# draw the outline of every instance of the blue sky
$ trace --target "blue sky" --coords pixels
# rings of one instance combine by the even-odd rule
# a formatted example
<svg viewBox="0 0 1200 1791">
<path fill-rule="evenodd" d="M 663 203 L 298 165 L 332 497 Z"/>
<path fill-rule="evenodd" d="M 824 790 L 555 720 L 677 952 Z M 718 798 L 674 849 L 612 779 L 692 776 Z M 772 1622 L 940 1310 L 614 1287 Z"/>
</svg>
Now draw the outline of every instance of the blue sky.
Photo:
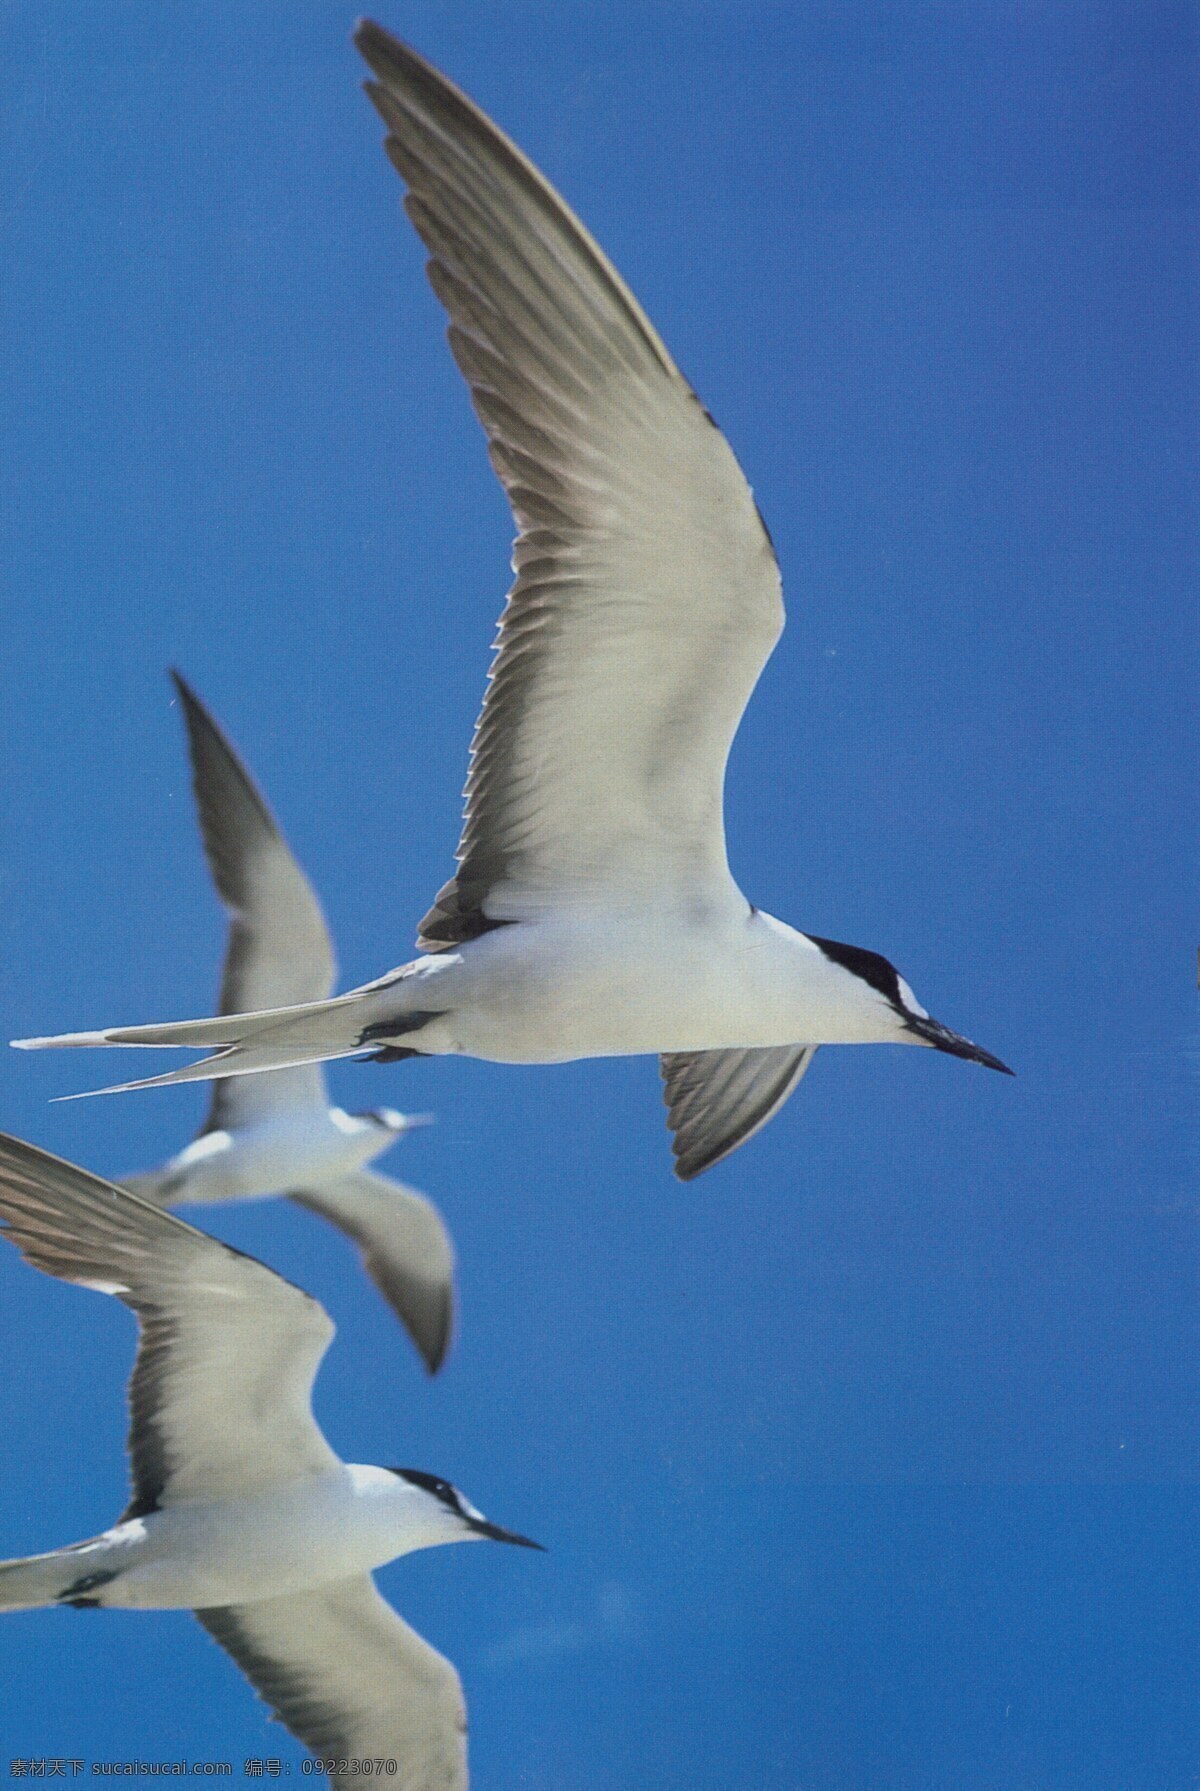
<svg viewBox="0 0 1200 1791">
<path fill-rule="evenodd" d="M 1181 5 L 488 5 L 417 0 L 382 20 L 447 69 L 542 165 L 616 261 L 741 458 L 779 549 L 791 622 L 745 719 L 727 784 L 731 864 L 752 901 L 805 929 L 886 952 L 935 1014 L 1015 1065 L 1015 1082 L 922 1051 L 826 1050 L 781 1118 L 697 1185 L 673 1182 L 654 1065 L 644 1059 L 527 1070 L 451 1061 L 332 1070 L 338 1099 L 436 1110 L 439 1120 L 384 1161 L 442 1203 L 461 1250 L 462 1331 L 444 1376 L 426 1384 L 401 1333 L 318 1222 L 281 1206 L 194 1215 L 320 1295 L 340 1326 L 316 1392 L 319 1416 L 343 1455 L 432 1468 L 551 1552 L 446 1548 L 397 1563 L 381 1580 L 403 1613 L 457 1661 L 468 1686 L 476 1783 L 493 1791 L 1183 1791 L 1196 1773 L 1196 1370 L 1196 67 L 1195 10 Z M 0 915 L 8 1034 L 190 1015 L 212 1005 L 223 929 L 201 862 L 165 664 L 179 663 L 238 741 L 328 906 L 347 987 L 400 961 L 454 850 L 467 743 L 506 580 L 510 530 L 348 42 L 352 16 L 329 4 L 10 4 L 0 14 L 5 377 L 0 387 L 5 648 L 0 658 Z M 189 1617 L 47 1612 L 3 1622 L 1 1756 L 302 1758 Z M 134 1327 L 117 1303 L 49 1283 L 0 1250 L 0 1553 L 48 1548 L 110 1523 L 125 1499 L 122 1392 Z M 50 1107 L 50 1096 L 109 1080 L 115 1060 L 48 1054 L 3 1064 L 1 1125 L 109 1174 L 151 1165 L 182 1143 L 203 1111 L 197 1090 Z"/>
</svg>

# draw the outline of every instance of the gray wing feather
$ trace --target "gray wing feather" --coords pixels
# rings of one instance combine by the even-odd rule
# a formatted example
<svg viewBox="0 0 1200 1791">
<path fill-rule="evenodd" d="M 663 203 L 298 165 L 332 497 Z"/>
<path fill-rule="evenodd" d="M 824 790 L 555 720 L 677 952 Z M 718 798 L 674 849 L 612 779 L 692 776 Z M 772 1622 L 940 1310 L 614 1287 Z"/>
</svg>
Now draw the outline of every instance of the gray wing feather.
<svg viewBox="0 0 1200 1791">
<path fill-rule="evenodd" d="M 199 822 L 209 868 L 230 923 L 217 1013 L 227 1015 L 323 1000 L 332 992 L 336 973 L 334 950 L 320 902 L 292 853 L 254 780 L 213 716 L 178 672 L 171 672 L 184 712 Z M 314 1065 L 262 1077 L 228 1079 L 215 1083 L 211 1108 L 203 1130 L 231 1129 L 289 1106 L 325 1105 L 323 1073 Z"/>
<path fill-rule="evenodd" d="M 454 1252 L 448 1231 L 435 1206 L 420 1193 L 368 1170 L 362 1170 L 326 1186 L 292 1192 L 292 1198 L 337 1226 L 360 1246 L 364 1268 L 406 1327 L 431 1373 L 436 1373 L 445 1358 L 452 1332 L 454 1312 Z"/>
<path fill-rule="evenodd" d="M 237 1606 L 198 1610 L 195 1614 L 209 1633 L 234 1659 L 285 1727 L 317 1756 L 396 1761 L 393 1782 L 406 1791 L 467 1791 L 466 1713 L 460 1680 L 454 1666 L 413 1631 L 381 1597 L 369 1576 L 360 1576 L 309 1592 Z"/>
<path fill-rule="evenodd" d="M 15 1138 L 0 1134 L 0 1225 L 32 1265 L 49 1275 L 117 1295 L 138 1317 L 141 1335 L 129 1392 L 133 1497 L 128 1516 L 190 1498 L 251 1492 L 282 1480 L 324 1471 L 338 1462 L 311 1416 L 311 1384 L 335 1328 L 320 1304 L 254 1259 L 217 1241 L 148 1201 Z"/>
<path fill-rule="evenodd" d="M 738 720 L 783 623 L 777 565 L 742 472 L 630 291 L 578 220 L 522 153 L 442 75 L 376 25 L 363 24 L 355 40 L 377 77 L 367 90 L 388 127 L 387 153 L 409 188 L 405 208 L 431 254 L 430 280 L 450 315 L 449 341 L 489 440 L 490 455 L 518 522 L 515 572 L 472 753 L 458 871 L 421 924 L 421 945 L 442 950 L 497 923 L 624 893 L 661 902 L 696 895 L 742 905 L 726 865 L 722 816 L 724 766 Z"/>
<path fill-rule="evenodd" d="M 786 1101 L 811 1063 L 817 1046 L 790 1046 L 666 1054 L 660 1060 L 669 1125 L 673 1135 L 676 1176 L 687 1182 L 731 1154 L 766 1124 Z"/>
</svg>

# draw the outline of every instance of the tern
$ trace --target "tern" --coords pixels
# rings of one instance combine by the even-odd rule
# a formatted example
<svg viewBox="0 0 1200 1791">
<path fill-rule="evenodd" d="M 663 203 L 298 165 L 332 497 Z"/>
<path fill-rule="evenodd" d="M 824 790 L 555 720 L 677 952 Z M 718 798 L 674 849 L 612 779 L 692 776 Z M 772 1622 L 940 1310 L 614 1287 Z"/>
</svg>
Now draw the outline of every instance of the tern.
<svg viewBox="0 0 1200 1791">
<path fill-rule="evenodd" d="M 0 1611 L 65 1605 L 83 1608 L 192 1609 L 294 1736 L 317 1754 L 396 1760 L 398 1781 L 410 1791 L 458 1791 L 467 1785 L 465 1706 L 456 1669 L 400 1619 L 374 1587 L 372 1571 L 403 1553 L 450 1542 L 490 1539 L 536 1548 L 541 1546 L 489 1522 L 450 1483 L 423 1471 L 342 1463 L 311 1415 L 311 1387 L 335 1328 L 320 1304 L 259 1262 L 205 1235 L 157 1205 L 19 1140 L 0 1134 L 0 1226 L 32 1265 L 50 1275 L 117 1296 L 136 1313 L 141 1336 L 130 1386 L 132 1499 L 120 1520 L 102 1535 L 33 1557 L 0 1562 Z"/>
<path fill-rule="evenodd" d="M 784 624 L 780 574 L 768 532 L 733 453 L 620 275 L 546 179 L 476 106 L 427 61 L 369 21 L 354 39 L 374 74 L 366 89 L 387 127 L 386 151 L 407 188 L 406 211 L 431 255 L 427 269 L 516 522 L 515 571 L 471 755 L 457 870 L 419 926 L 421 957 L 337 999 L 223 1019 L 116 1028 L 18 1042 L 22 1044 L 215 1047 L 207 1059 L 121 1088 L 236 1075 L 336 1057 L 459 1053 L 513 1064 L 641 1053 L 659 1054 L 678 1176 L 687 1180 L 729 1155 L 781 1108 L 822 1044 L 888 1042 L 926 1046 L 1005 1072 L 999 1060 L 932 1018 L 890 962 L 875 952 L 799 932 L 749 903 L 728 870 L 723 820 L 724 767 L 741 715 Z"/>
<path fill-rule="evenodd" d="M 359 1244 L 365 1268 L 408 1330 L 432 1374 L 442 1365 L 453 1320 L 453 1249 L 439 1213 L 425 1197 L 365 1167 L 422 1120 L 385 1107 L 351 1115 L 329 1104 L 322 1069 L 311 1064 L 256 1077 L 217 1080 L 207 1118 L 195 1140 L 161 1168 L 123 1179 L 125 1186 L 160 1204 L 219 1202 L 289 1193 L 292 1199 L 329 1220 Z M 196 802 L 206 858 L 230 923 L 219 1002 L 220 1013 L 323 999 L 332 991 L 336 974 L 333 948 L 322 907 L 254 781 L 218 724 L 180 674 L 172 669 L 186 724 Z"/>
</svg>

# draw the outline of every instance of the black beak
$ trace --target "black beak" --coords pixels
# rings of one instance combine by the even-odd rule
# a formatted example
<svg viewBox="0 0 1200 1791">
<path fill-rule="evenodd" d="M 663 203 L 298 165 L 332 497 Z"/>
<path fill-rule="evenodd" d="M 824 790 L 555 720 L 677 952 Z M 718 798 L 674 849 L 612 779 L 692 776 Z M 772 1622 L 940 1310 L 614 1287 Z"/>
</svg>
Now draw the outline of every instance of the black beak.
<svg viewBox="0 0 1200 1791">
<path fill-rule="evenodd" d="M 907 1017 L 907 1028 L 922 1040 L 940 1051 L 970 1061 L 976 1062 L 1007 1075 L 1015 1075 L 1013 1071 L 999 1059 L 931 1018 Z"/>
<path fill-rule="evenodd" d="M 515 1532 L 510 1531 L 481 1518 L 465 1517 L 465 1521 L 474 1532 L 489 1539 L 546 1552 L 544 1546 Z"/>
</svg>

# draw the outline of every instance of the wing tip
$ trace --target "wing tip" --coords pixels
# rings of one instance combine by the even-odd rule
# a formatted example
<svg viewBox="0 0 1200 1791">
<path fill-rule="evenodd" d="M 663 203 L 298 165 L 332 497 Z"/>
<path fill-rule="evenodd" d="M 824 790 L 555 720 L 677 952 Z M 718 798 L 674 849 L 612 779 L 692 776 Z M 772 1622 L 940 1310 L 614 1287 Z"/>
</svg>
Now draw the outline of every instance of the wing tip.
<svg viewBox="0 0 1200 1791">
<path fill-rule="evenodd" d="M 177 666 L 172 664 L 167 666 L 167 674 L 173 685 L 187 717 L 193 716 L 198 713 L 211 722 L 211 719 L 194 687 L 184 676 Z"/>
<path fill-rule="evenodd" d="M 447 1360 L 453 1339 L 456 1311 L 453 1281 L 414 1280 L 406 1286 L 397 1286 L 392 1276 L 380 1274 L 378 1264 L 368 1259 L 365 1265 L 378 1290 L 399 1320 L 416 1350 L 429 1377 L 436 1377 Z"/>
<path fill-rule="evenodd" d="M 447 1360 L 453 1339 L 455 1310 L 453 1285 L 449 1283 L 438 1289 L 432 1312 L 423 1313 L 419 1321 L 411 1315 L 399 1314 L 430 1378 L 436 1377 Z"/>
<path fill-rule="evenodd" d="M 425 73 L 429 66 L 412 48 L 370 17 L 360 16 L 353 27 L 351 38 L 353 44 L 375 74 L 382 79 L 392 70 L 405 68 L 414 65 Z"/>
<path fill-rule="evenodd" d="M 686 1153 L 677 1155 L 673 1167 L 674 1177 L 682 1183 L 688 1183 L 695 1180 L 709 1169 L 717 1165 L 737 1147 L 733 1146 L 728 1149 L 722 1149 L 714 1153 L 690 1156 Z"/>
<path fill-rule="evenodd" d="M 436 1343 L 428 1344 L 415 1337 L 414 1342 L 427 1375 L 431 1379 L 435 1378 L 444 1366 L 449 1352 L 450 1337 L 448 1327 L 446 1335 Z"/>
</svg>

